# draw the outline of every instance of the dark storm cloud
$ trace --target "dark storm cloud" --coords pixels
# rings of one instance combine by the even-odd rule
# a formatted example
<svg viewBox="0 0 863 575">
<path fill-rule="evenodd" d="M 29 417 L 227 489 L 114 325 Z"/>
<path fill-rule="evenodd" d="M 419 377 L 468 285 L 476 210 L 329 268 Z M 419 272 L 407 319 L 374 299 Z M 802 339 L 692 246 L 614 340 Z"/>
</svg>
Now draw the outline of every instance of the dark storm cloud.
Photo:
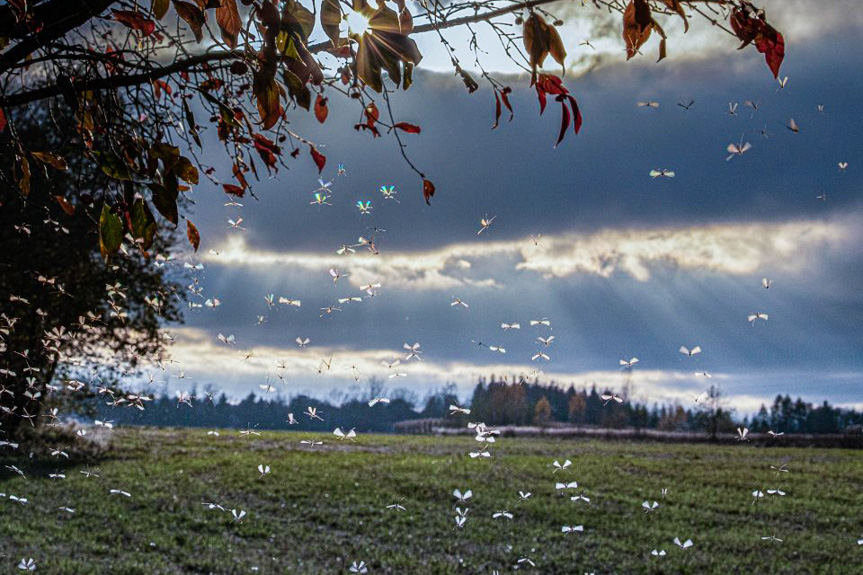
<svg viewBox="0 0 863 575">
<path fill-rule="evenodd" d="M 403 342 L 421 341 L 430 361 L 525 365 L 537 348 L 528 320 L 546 316 L 554 321 L 553 364 L 538 366 L 571 373 L 616 369 L 618 359 L 638 355 L 645 369 L 727 373 L 724 383 L 732 394 L 766 397 L 786 392 L 847 403 L 860 402 L 863 307 L 859 293 L 863 262 L 859 248 L 860 233 L 848 235 L 863 218 L 860 95 L 863 75 L 847 66 L 848 55 L 855 52 L 852 40 L 794 46 L 782 71 L 792 78 L 780 92 L 759 55 L 750 49 L 734 61 L 668 62 L 652 67 L 607 66 L 569 83 L 586 117 L 582 134 L 552 150 L 559 114 L 553 101 L 541 120 L 534 95 L 521 84 L 514 97 L 516 120 L 490 132 L 494 102 L 486 91 L 468 96 L 459 84 L 420 74 L 417 88 L 392 96 L 396 119 L 422 124 L 422 136 L 404 135 L 411 158 L 435 181 L 439 191 L 430 208 L 423 205 L 418 178 L 402 161 L 393 138 L 375 139 L 351 129 L 360 112 L 335 98 L 325 127 L 303 113 L 292 112 L 292 129 L 315 140 L 328 157 L 325 179 L 334 179 L 332 208 L 308 205 L 318 177 L 305 148 L 290 170 L 254 187 L 260 201 L 244 199 L 245 232 L 228 231 L 225 220 L 238 212 L 221 207 L 220 192 L 200 185 L 192 217 L 204 236 L 202 250 L 219 246 L 231 234 L 241 234 L 250 249 L 326 255 L 378 227 L 388 230 L 377 236 L 382 251 L 410 252 L 479 241 L 514 241 L 541 232 L 548 237 L 608 230 L 651 230 L 722 224 L 810 221 L 834 227 L 843 240 L 817 246 L 823 252 L 792 251 L 789 261 L 741 273 L 718 269 L 683 269 L 664 258 L 650 262 L 648 280 L 619 269 L 606 276 L 580 272 L 549 279 L 537 272 L 515 269 L 516 255 L 472 260 L 471 277 L 495 279 L 497 287 L 461 285 L 458 289 L 413 289 L 384 286 L 382 296 L 346 306 L 331 319 L 319 319 L 319 308 L 358 290 L 343 279 L 335 288 L 325 271 L 289 265 L 257 266 L 206 264 L 205 294 L 223 299 L 221 308 L 188 314 L 188 324 L 211 333 L 235 333 L 240 347 L 291 347 L 294 336 L 310 337 L 315 345 L 355 349 L 399 349 Z M 267 293 L 303 298 L 303 308 L 268 311 L 262 297 Z M 725 162 L 725 146 L 742 137 L 754 146 L 745 156 Z M 480 217 L 498 215 L 490 237 L 476 237 Z M 676 352 L 679 345 L 702 345 L 704 354 L 692 361 Z M 401 203 L 383 201 L 377 188 L 395 184 Z M 650 180 L 651 168 L 670 168 L 678 174 L 673 180 Z M 746 315 L 757 310 L 771 313 L 768 324 L 748 325 Z M 373 216 L 361 216 L 353 204 L 358 199 L 373 200 Z M 505 357 L 472 344 L 471 339 L 507 347 Z M 223 156 L 208 157 L 226 182 L 230 174 Z M 449 308 L 452 294 L 471 302 L 469 311 Z M 502 321 L 521 321 L 522 332 L 501 333 Z M 768 293 L 758 287 L 763 273 L 777 281 Z M 659 100 L 660 109 L 637 108 L 636 100 Z M 260 376 L 236 376 L 233 384 L 259 383 Z M 783 126 L 794 116 L 802 131 L 795 135 Z M 727 115 L 728 101 L 740 102 L 736 116 Z M 757 112 L 743 106 L 746 98 L 760 103 Z M 343 163 L 349 174 L 335 177 L 336 164 Z M 688 113 L 675 103 L 697 100 Z M 849 161 L 847 173 L 838 171 L 838 161 Z M 267 315 L 267 323 L 255 326 L 257 314 Z M 814 199 L 826 191 L 828 202 Z"/>
</svg>

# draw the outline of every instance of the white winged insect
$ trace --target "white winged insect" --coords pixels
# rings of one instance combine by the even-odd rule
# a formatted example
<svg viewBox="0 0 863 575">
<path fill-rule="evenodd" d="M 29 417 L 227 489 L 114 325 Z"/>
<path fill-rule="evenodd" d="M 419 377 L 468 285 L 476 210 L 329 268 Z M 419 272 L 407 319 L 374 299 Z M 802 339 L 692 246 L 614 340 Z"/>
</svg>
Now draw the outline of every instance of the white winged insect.
<svg viewBox="0 0 863 575">
<path fill-rule="evenodd" d="M 357 435 L 354 429 L 349 430 L 347 433 L 343 432 L 341 428 L 337 427 L 333 433 L 338 439 L 343 441 L 346 440 L 355 441 L 356 435 Z"/>
<path fill-rule="evenodd" d="M 581 493 L 570 497 L 571 502 L 585 501 L 584 502 L 589 504 L 590 502 L 590 498 L 584 495 L 584 492 Z"/>
<path fill-rule="evenodd" d="M 569 489 L 578 489 L 578 484 L 575 480 L 570 482 L 555 482 L 555 489 L 558 491 L 563 491 Z"/>
<path fill-rule="evenodd" d="M 487 217 L 480 219 L 481 227 L 477 233 L 479 235 L 488 230 L 497 216 Z"/>
<path fill-rule="evenodd" d="M 773 281 L 765 277 L 764 277 L 761 284 L 763 289 L 769 289 L 772 285 Z"/>
<path fill-rule="evenodd" d="M 391 400 L 389 398 L 381 397 L 375 397 L 368 402 L 369 407 L 373 407 L 378 404 L 389 404 Z"/>
<path fill-rule="evenodd" d="M 271 473 L 271 469 L 269 465 L 259 464 L 257 468 L 260 474 L 259 478 L 263 478 L 264 476 L 269 474 Z"/>
<path fill-rule="evenodd" d="M 17 567 L 19 570 L 30 571 L 35 571 L 36 567 L 36 561 L 32 558 L 22 558 Z"/>
<path fill-rule="evenodd" d="M 421 344 L 417 342 L 413 344 L 404 343 L 403 348 L 408 351 L 407 355 L 405 357 L 405 361 L 409 361 L 411 358 L 415 358 L 420 361 L 423 359 L 419 356 L 423 353 L 420 350 Z"/>
<path fill-rule="evenodd" d="M 300 348 L 306 348 L 309 343 L 310 343 L 310 339 L 308 337 L 304 338 L 298 337 L 294 339 L 296 340 L 295 341 Z"/>
<path fill-rule="evenodd" d="M 463 492 L 459 489 L 454 489 L 453 495 L 459 503 L 465 503 L 471 498 L 473 494 L 471 489 L 468 489 Z"/>
<path fill-rule="evenodd" d="M 242 510 L 232 509 L 231 512 L 234 521 L 239 522 L 240 522 L 244 519 L 247 514 L 245 510 Z"/>
<path fill-rule="evenodd" d="M 755 312 L 747 316 L 750 323 L 754 326 L 755 322 L 759 319 L 766 321 L 768 320 L 768 314 L 760 312 Z"/>
<path fill-rule="evenodd" d="M 693 546 L 693 543 L 691 539 L 688 539 L 682 543 L 679 537 L 675 537 L 673 541 L 676 545 L 682 549 L 686 549 Z"/>
<path fill-rule="evenodd" d="M 513 520 L 513 515 L 510 511 L 500 510 L 493 513 L 492 518 L 496 520 L 501 518 L 506 519 Z"/>
<path fill-rule="evenodd" d="M 654 108 L 658 108 L 660 104 L 658 102 L 654 101 L 638 101 L 637 103 L 637 107 Z"/>
<path fill-rule="evenodd" d="M 604 406 L 613 400 L 614 401 L 619 404 L 622 404 L 625 400 L 619 396 L 615 394 L 603 394 L 601 397 L 604 402 Z"/>
<path fill-rule="evenodd" d="M 306 411 L 305 414 L 310 417 L 311 420 L 317 419 L 321 421 L 323 421 L 323 420 L 318 413 L 317 408 L 315 407 L 309 406 Z"/>
<path fill-rule="evenodd" d="M 549 319 L 547 318 L 543 318 L 539 320 L 530 320 L 530 325 L 533 326 L 540 326 L 551 327 L 551 323 Z"/>
<path fill-rule="evenodd" d="M 558 471 L 562 471 L 568 469 L 572 465 L 571 461 L 567 459 L 561 464 L 557 459 L 552 464 L 554 468 L 553 473 L 555 473 Z"/>
<path fill-rule="evenodd" d="M 752 495 L 753 499 L 752 503 L 753 505 L 760 499 L 764 498 L 764 492 L 761 490 L 757 489 L 752 491 Z"/>
<path fill-rule="evenodd" d="M 701 346 L 696 346 L 691 349 L 685 346 L 681 346 L 679 349 L 680 353 L 691 357 L 702 352 Z"/>
<path fill-rule="evenodd" d="M 630 369 L 634 367 L 639 361 L 638 357 L 633 357 L 628 360 L 624 359 L 619 359 L 619 364 L 622 369 Z"/>
<path fill-rule="evenodd" d="M 666 556 L 666 552 L 664 549 L 662 550 L 653 549 L 650 554 L 655 557 L 662 557 Z"/>
<path fill-rule="evenodd" d="M 351 274 L 347 273 L 342 273 L 337 270 L 335 268 L 331 268 L 328 270 L 330 275 L 333 279 L 333 283 L 336 284 L 340 278 L 349 276 Z"/>
<path fill-rule="evenodd" d="M 748 437 L 749 429 L 745 427 L 742 428 L 738 427 L 737 430 L 738 438 L 737 436 L 738 441 L 747 441 Z"/>
<path fill-rule="evenodd" d="M 501 327 L 504 331 L 513 330 L 520 330 L 520 326 L 521 327 L 519 323 L 501 323 Z"/>
<path fill-rule="evenodd" d="M 548 361 L 550 361 L 550 356 L 543 352 L 543 351 L 539 351 L 533 355 L 531 359 L 533 360 L 531 361 L 535 361 L 538 359 L 542 359 Z"/>
<path fill-rule="evenodd" d="M 738 104 L 737 102 L 729 102 L 728 105 L 728 112 L 726 112 L 730 115 L 735 115 L 737 114 Z"/>
<path fill-rule="evenodd" d="M 561 527 L 561 532 L 565 534 L 579 533 L 584 531 L 583 525 L 565 525 Z"/>
<path fill-rule="evenodd" d="M 385 200 L 394 200 L 399 204 L 399 200 L 396 198 L 397 192 L 394 185 L 387 186 L 382 184 L 379 189 Z"/>
<path fill-rule="evenodd" d="M 784 541 L 774 535 L 769 535 L 771 536 L 762 536 L 761 539 L 764 540 L 768 540 L 782 543 Z"/>
<path fill-rule="evenodd" d="M 652 169 L 649 173 L 650 177 L 655 179 L 659 177 L 670 178 L 675 178 L 675 172 L 671 170 L 665 169 Z"/>
<path fill-rule="evenodd" d="M 794 133 L 799 133 L 799 128 L 794 118 L 789 118 L 788 123 L 787 121 L 786 128 L 789 130 Z"/>
<path fill-rule="evenodd" d="M 349 569 L 350 573 L 355 573 L 364 574 L 368 573 L 368 568 L 367 564 L 363 561 L 353 561 Z"/>
<path fill-rule="evenodd" d="M 471 459 L 484 458 L 491 458 L 491 453 L 483 446 L 481 449 L 475 452 L 470 452 L 469 455 Z"/>
<path fill-rule="evenodd" d="M 454 404 L 449 406 L 449 411 L 451 415 L 460 414 L 468 415 L 472 412 L 469 408 L 465 408 Z"/>
<path fill-rule="evenodd" d="M 784 432 L 777 432 L 772 430 L 768 430 L 767 432 L 771 437 L 775 439 L 784 435 Z"/>
<path fill-rule="evenodd" d="M 549 346 L 553 343 L 556 338 L 556 336 L 552 335 L 553 336 L 545 337 L 537 337 L 536 340 L 538 343 L 542 343 L 544 347 L 548 347 Z"/>
<path fill-rule="evenodd" d="M 525 492 L 520 490 L 518 493 L 519 495 L 520 501 L 526 501 L 531 497 L 532 493 L 530 492 Z"/>
<path fill-rule="evenodd" d="M 110 489 L 110 494 L 115 495 L 120 495 L 129 498 L 131 498 L 131 494 L 129 492 L 117 489 Z"/>
<path fill-rule="evenodd" d="M 729 161 L 736 156 L 741 156 L 751 149 L 751 143 L 747 142 L 744 143 L 743 138 L 737 143 L 732 143 L 728 145 L 726 149 L 729 154 L 726 159 L 726 161 Z"/>
<path fill-rule="evenodd" d="M 450 304 L 451 307 L 456 307 L 460 306 L 464 308 L 469 308 L 469 304 L 461 299 L 453 296 L 453 300 Z"/>
<path fill-rule="evenodd" d="M 656 501 L 650 502 L 645 499 L 641 505 L 645 513 L 649 513 L 655 511 L 659 507 L 659 503 Z"/>
</svg>

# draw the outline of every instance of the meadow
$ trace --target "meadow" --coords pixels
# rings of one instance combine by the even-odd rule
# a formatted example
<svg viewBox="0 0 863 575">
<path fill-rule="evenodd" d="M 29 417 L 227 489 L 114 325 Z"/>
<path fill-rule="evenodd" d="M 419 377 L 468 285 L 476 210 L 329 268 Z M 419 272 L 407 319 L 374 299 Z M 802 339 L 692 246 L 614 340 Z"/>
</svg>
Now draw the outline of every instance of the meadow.
<svg viewBox="0 0 863 575">
<path fill-rule="evenodd" d="M 366 561 L 370 573 L 423 574 L 559 573 L 804 574 L 859 574 L 863 565 L 863 489 L 863 452 L 842 449 L 766 448 L 747 445 L 670 444 L 561 438 L 502 438 L 491 448 L 492 458 L 469 458 L 477 445 L 473 438 L 361 435 L 354 444 L 323 436 L 324 446 L 301 445 L 307 434 L 263 431 L 260 437 L 223 429 L 217 437 L 195 429 L 123 428 L 110 433 L 110 448 L 96 460 L 67 462 L 61 457 L 5 458 L 2 464 L 20 467 L 26 478 L 0 467 L 0 562 L 3 572 L 14 573 L 21 557 L 34 557 L 37 574 L 348 573 L 352 561 Z M 473 490 L 465 527 L 456 529 L 453 489 Z M 578 488 L 559 494 L 554 483 L 578 481 Z M 584 525 L 583 533 L 562 534 L 562 525 Z M 552 461 L 572 460 L 570 469 L 555 472 Z M 660 503 L 655 512 L 642 511 L 643 500 Z M 493 512 L 508 510 L 514 519 L 492 519 Z M 679 549 L 672 539 L 693 540 L 689 549 Z M 590 498 L 590 503 L 569 500 L 577 492 Z M 261 478 L 257 465 L 270 465 L 271 473 Z M 29 499 L 25 506 L 7 498 L 11 494 Z M 248 513 L 235 522 L 231 509 Z M 767 495 L 767 489 L 781 489 L 786 495 Z M 650 555 L 653 549 L 666 551 L 664 558 Z M 766 494 L 753 504 L 755 489 Z M 217 503 L 227 510 L 211 509 L 205 503 Z M 126 491 L 130 496 L 109 493 L 111 489 Z M 533 494 L 522 502 L 519 490 Z M 406 510 L 386 508 L 397 503 Z"/>
</svg>

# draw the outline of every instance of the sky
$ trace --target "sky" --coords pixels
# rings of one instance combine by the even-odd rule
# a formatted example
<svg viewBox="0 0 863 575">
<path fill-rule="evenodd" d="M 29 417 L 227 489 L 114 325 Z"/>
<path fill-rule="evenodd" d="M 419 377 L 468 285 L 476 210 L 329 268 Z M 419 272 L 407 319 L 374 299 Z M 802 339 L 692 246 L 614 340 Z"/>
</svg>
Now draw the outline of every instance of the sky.
<svg viewBox="0 0 863 575">
<path fill-rule="evenodd" d="M 291 129 L 315 142 L 328 159 L 323 178 L 331 182 L 331 206 L 310 205 L 319 175 L 306 151 L 271 178 L 254 184 L 256 199 L 245 197 L 242 208 L 225 207 L 220 187 L 203 181 L 190 196 L 196 202 L 188 216 L 202 232 L 201 251 L 178 258 L 205 266 L 198 274 L 205 298 L 219 298 L 221 306 L 187 312 L 185 325 L 168 328 L 177 339 L 170 352 L 179 363 L 166 378 L 170 389 L 209 384 L 237 399 L 271 381 L 284 396 L 302 393 L 335 399 L 367 387 L 372 376 L 420 397 L 450 381 L 466 399 L 480 376 L 541 374 L 540 380 L 625 391 L 634 401 L 690 403 L 709 384 L 720 385 L 729 405 L 745 414 L 779 394 L 849 406 L 863 407 L 863 240 L 862 73 L 856 44 L 863 22 L 848 2 L 837 1 L 815 13 L 811 2 L 767 3 L 768 16 L 785 35 L 788 50 L 781 74 L 789 79 L 782 90 L 754 48 L 737 51 L 734 38 L 700 25 L 684 36 L 678 22 L 669 23 L 669 59 L 655 65 L 655 38 L 631 62 L 624 62 L 619 30 L 592 16 L 568 27 L 564 39 L 570 54 L 566 82 L 585 116 L 582 130 L 554 148 L 561 114 L 553 100 L 542 117 L 528 81 L 491 50 L 484 65 L 513 87 L 514 119 L 493 130 L 494 100 L 486 86 L 471 95 L 447 67 L 448 58 L 430 37 L 419 41 L 426 58 L 412 88 L 391 97 L 395 119 L 421 125 L 421 135 L 403 135 L 408 156 L 438 188 L 430 207 L 423 203 L 420 180 L 401 157 L 395 139 L 353 131 L 360 109 L 334 94 L 324 126 L 303 111 L 289 111 Z M 230 162 L 216 144 L 201 157 L 223 181 L 230 182 Z M 364 249 L 338 256 L 340 246 L 373 236 L 380 254 Z M 265 295 L 301 299 L 302 307 L 267 306 Z M 728 144 L 751 142 L 750 151 L 726 161 Z M 403 344 L 420 342 L 423 361 L 407 360 Z M 632 374 L 619 370 L 619 359 L 640 358 Z M 462 59 L 471 60 L 463 36 L 452 37 Z M 674 170 L 675 178 L 650 178 L 651 169 Z M 370 199 L 372 212 L 363 216 L 354 204 Z M 386 200 L 378 189 L 395 185 L 396 199 Z M 360 286 L 380 283 L 376 296 L 368 298 Z M 691 358 L 678 352 L 681 345 L 704 350 Z M 337 298 L 363 296 L 363 301 L 338 305 Z M 495 216 L 492 225 L 479 235 L 481 219 Z M 755 312 L 769 314 L 769 320 L 746 321 Z M 335 304 L 342 310 L 321 316 L 321 308 Z M 233 346 L 218 341 L 219 333 L 236 338 Z M 239 213 L 244 231 L 228 227 Z M 799 134 L 785 128 L 790 117 L 799 125 Z M 658 108 L 636 106 L 638 101 L 658 101 Z M 522 329 L 502 330 L 501 324 L 515 321 Z M 547 348 L 535 338 L 556 336 Z M 297 336 L 311 340 L 303 349 L 294 342 Z M 530 321 L 546 318 L 551 325 L 530 326 Z M 728 114 L 729 102 L 738 102 L 736 115 Z M 590 38 L 596 53 L 578 42 Z M 540 349 L 551 358 L 531 360 Z M 330 267 L 345 276 L 333 282 Z M 688 111 L 676 104 L 696 101 Z M 470 306 L 451 305 L 457 297 Z"/>
</svg>

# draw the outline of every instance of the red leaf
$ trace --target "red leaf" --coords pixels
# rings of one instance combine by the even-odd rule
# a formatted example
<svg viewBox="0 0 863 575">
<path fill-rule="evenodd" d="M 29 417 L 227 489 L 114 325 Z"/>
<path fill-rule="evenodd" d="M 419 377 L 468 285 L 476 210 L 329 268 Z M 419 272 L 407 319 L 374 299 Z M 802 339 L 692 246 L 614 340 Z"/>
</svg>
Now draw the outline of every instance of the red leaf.
<svg viewBox="0 0 863 575">
<path fill-rule="evenodd" d="M 326 156 L 317 151 L 317 150 L 314 146 L 310 146 L 310 152 L 313 159 L 318 168 L 320 174 L 325 167 L 326 161 Z"/>
<path fill-rule="evenodd" d="M 196 252 L 197 252 L 200 242 L 200 235 L 195 225 L 189 220 L 187 220 L 187 236 L 191 244 Z"/>
<path fill-rule="evenodd" d="M 7 121 L 4 113 L 2 109 L 0 109 L 0 132 L 4 131 L 7 125 Z"/>
<path fill-rule="evenodd" d="M 230 184 L 222 184 L 224 191 L 228 194 L 237 196 L 241 198 L 244 196 L 244 189 L 238 185 Z"/>
<path fill-rule="evenodd" d="M 514 114 L 513 110 L 509 101 L 508 96 L 512 91 L 510 87 L 504 87 L 500 94 L 502 101 L 504 105 L 510 113 L 509 121 L 512 121 Z"/>
<path fill-rule="evenodd" d="M 315 103 L 314 109 L 315 115 L 318 121 L 323 124 L 326 120 L 328 116 L 328 110 L 327 103 L 328 99 L 324 97 L 320 94 L 318 94 Z"/>
<path fill-rule="evenodd" d="M 763 11 L 757 9 L 748 2 L 743 2 L 740 8 L 733 11 L 730 17 L 730 24 L 735 34 L 742 42 L 740 49 L 754 42 L 758 52 L 765 54 L 765 59 L 774 77 L 778 77 L 780 68 L 785 56 L 785 45 L 783 35 L 766 22 Z"/>
<path fill-rule="evenodd" d="M 765 55 L 765 59 L 775 78 L 778 78 L 781 65 L 784 59 L 785 51 L 785 45 L 783 35 L 770 26 L 766 25 L 767 29 L 756 42 L 756 46 L 757 50 Z"/>
<path fill-rule="evenodd" d="M 494 89 L 494 95 L 496 104 L 495 111 L 495 121 L 492 130 L 497 128 L 499 124 L 499 121 L 501 113 L 501 102 L 498 93 L 497 89 Z"/>
<path fill-rule="evenodd" d="M 253 134 L 254 146 L 265 163 L 268 169 L 276 168 L 277 156 L 281 154 L 279 146 L 261 134 Z"/>
<path fill-rule="evenodd" d="M 418 134 L 421 132 L 421 128 L 416 125 L 404 122 L 397 122 L 393 127 L 401 130 L 407 133 L 414 134 Z"/>
<path fill-rule="evenodd" d="M 365 115 L 367 119 L 367 124 L 369 128 L 374 128 L 375 123 L 379 120 L 379 111 L 375 103 L 372 102 L 366 106 L 365 111 Z"/>
<path fill-rule="evenodd" d="M 571 119 L 570 111 L 566 104 L 565 97 L 561 95 L 556 98 L 561 104 L 562 110 L 561 126 L 558 139 L 555 145 L 556 148 L 564 138 L 567 129 L 568 129 Z"/>
<path fill-rule="evenodd" d="M 423 182 L 423 193 L 426 204 L 430 206 L 430 198 L 434 196 L 435 192 L 435 186 L 430 180 L 424 179 Z"/>
<path fill-rule="evenodd" d="M 136 11 L 120 10 L 112 10 L 115 20 L 121 23 L 131 29 L 139 31 L 144 36 L 148 36 L 155 31 L 155 21 L 146 18 Z"/>
<path fill-rule="evenodd" d="M 582 124 L 582 116 L 576 100 L 571 96 L 567 96 L 575 119 L 574 124 L 574 130 L 577 136 L 581 128 Z"/>
</svg>

